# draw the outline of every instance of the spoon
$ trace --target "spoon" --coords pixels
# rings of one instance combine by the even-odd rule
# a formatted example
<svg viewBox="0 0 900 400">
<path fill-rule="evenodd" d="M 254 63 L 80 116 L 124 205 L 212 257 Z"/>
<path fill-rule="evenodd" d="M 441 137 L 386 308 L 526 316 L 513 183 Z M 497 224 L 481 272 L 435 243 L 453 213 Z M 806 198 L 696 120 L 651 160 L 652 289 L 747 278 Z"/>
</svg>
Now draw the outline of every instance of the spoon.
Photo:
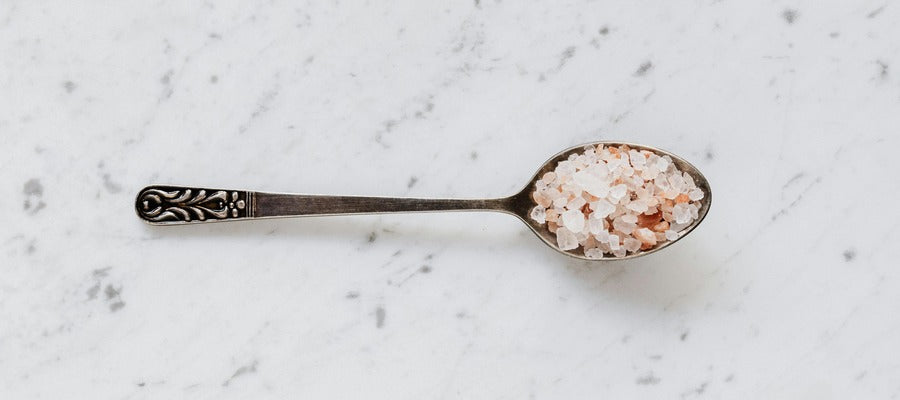
<svg viewBox="0 0 900 400">
<path fill-rule="evenodd" d="M 311 195 L 203 188 L 163 185 L 147 186 L 138 193 L 135 204 L 138 216 L 148 223 L 154 225 L 173 225 L 288 217 L 413 212 L 458 211 L 493 211 L 514 215 L 524 222 L 545 244 L 562 253 L 579 259 L 595 261 L 623 260 L 654 253 L 685 237 L 705 218 L 711 203 L 711 193 L 708 181 L 698 169 L 683 159 L 669 152 L 652 147 L 630 143 L 602 141 L 575 146 L 558 153 L 545 162 L 521 191 L 508 197 L 484 199 L 444 199 Z M 626 145 L 637 150 L 648 150 L 661 156 L 668 155 L 678 169 L 691 175 L 696 185 L 706 194 L 700 201 L 699 217 L 679 232 L 677 239 L 664 242 L 650 249 L 639 251 L 622 257 L 586 258 L 582 246 L 572 250 L 563 250 L 558 247 L 555 234 L 549 231 L 546 224 L 540 224 L 529 217 L 530 210 L 536 205 L 531 196 L 536 182 L 547 172 L 554 170 L 558 162 L 565 160 L 573 153 L 582 153 L 586 146 L 596 146 L 601 144 L 608 147 Z"/>
</svg>

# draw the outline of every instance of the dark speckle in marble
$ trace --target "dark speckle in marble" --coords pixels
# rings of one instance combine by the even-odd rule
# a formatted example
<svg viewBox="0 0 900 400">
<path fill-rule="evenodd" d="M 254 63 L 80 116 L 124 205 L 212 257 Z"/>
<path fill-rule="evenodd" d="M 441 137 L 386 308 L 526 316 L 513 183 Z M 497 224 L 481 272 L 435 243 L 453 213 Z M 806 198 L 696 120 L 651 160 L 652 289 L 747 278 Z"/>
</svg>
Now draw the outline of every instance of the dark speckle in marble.
<svg viewBox="0 0 900 400">
<path fill-rule="evenodd" d="M 470 159 L 473 160 L 477 160 L 479 156 L 478 152 L 476 151 L 472 151 L 469 156 Z"/>
<path fill-rule="evenodd" d="M 252 363 L 240 367 L 227 379 L 223 382 L 222 386 L 227 386 L 235 379 L 244 375 L 255 373 L 257 371 L 258 361 L 254 360 Z"/>
<path fill-rule="evenodd" d="M 107 300 L 109 300 L 115 298 L 119 296 L 119 290 L 115 289 L 113 286 L 108 284 L 104 290 L 104 294 L 105 294 Z"/>
<path fill-rule="evenodd" d="M 92 272 L 92 276 L 97 279 L 102 278 L 107 276 L 109 271 L 112 267 L 104 267 L 106 268 L 101 268 L 93 270 Z"/>
<path fill-rule="evenodd" d="M 651 61 L 646 61 L 640 65 L 634 73 L 634 76 L 639 77 L 645 76 L 652 69 L 654 65 Z"/>
<path fill-rule="evenodd" d="M 684 331 L 680 336 L 680 341 L 685 342 L 689 334 L 689 331 Z"/>
<path fill-rule="evenodd" d="M 121 192 L 122 189 L 120 185 L 112 180 L 109 173 L 103 173 L 102 175 L 103 183 L 104 187 L 108 192 L 113 194 Z"/>
<path fill-rule="evenodd" d="M 886 6 L 884 5 L 883 5 L 879 7 L 868 13 L 867 16 L 868 19 L 872 19 L 876 17 L 883 12 Z"/>
<path fill-rule="evenodd" d="M 785 9 L 782 13 L 781 15 L 784 20 L 789 24 L 793 24 L 795 22 L 799 15 L 798 11 L 794 9 Z"/>
<path fill-rule="evenodd" d="M 422 109 L 415 112 L 414 116 L 417 118 L 425 118 L 425 116 L 433 111 L 435 106 L 433 102 L 431 101 L 427 101 Z"/>
<path fill-rule="evenodd" d="M 36 178 L 32 178 L 25 182 L 23 186 L 23 193 L 27 196 L 43 196 L 43 186 L 40 181 L 40 180 Z"/>
<path fill-rule="evenodd" d="M 411 176 L 407 184 L 407 188 L 411 188 L 415 186 L 418 181 L 418 178 L 414 176 Z"/>
<path fill-rule="evenodd" d="M 109 303 L 109 308 L 111 312 L 116 312 L 123 308 L 126 304 L 121 298 L 121 287 L 117 289 L 111 285 L 107 284 L 104 290 L 104 294 L 106 298 Z M 89 297 L 90 299 L 90 292 Z"/>
<path fill-rule="evenodd" d="M 432 272 L 432 268 L 428 265 L 423 265 L 419 270 L 420 272 L 426 274 Z"/>
<path fill-rule="evenodd" d="M 23 194 L 25 195 L 25 199 L 23 203 L 23 209 L 30 214 L 35 214 L 46 206 L 46 204 L 42 199 L 44 188 L 39 179 L 37 178 L 32 178 L 25 182 L 23 186 Z"/>
<path fill-rule="evenodd" d="M 888 78 L 889 72 L 889 64 L 881 60 L 877 60 L 876 63 L 879 67 L 879 73 L 878 75 L 880 79 L 884 80 Z"/>
<path fill-rule="evenodd" d="M 96 299 L 97 296 L 100 290 L 101 285 L 100 282 L 97 282 L 86 291 L 87 296 L 87 300 L 91 300 Z"/>
<path fill-rule="evenodd" d="M 576 50 L 576 46 L 568 46 L 560 55 L 560 56 L 557 68 L 558 69 L 562 68 L 567 62 L 575 56 Z"/>
<path fill-rule="evenodd" d="M 604 26 L 599 29 L 598 32 L 601 36 L 605 36 L 609 34 L 610 30 L 609 27 L 604 25 Z"/>
<path fill-rule="evenodd" d="M 683 399 L 686 395 L 691 395 L 691 394 L 699 396 L 703 395 L 706 389 L 709 384 L 709 382 L 704 382 L 697 386 L 697 387 L 690 390 L 686 393 L 685 392 L 682 396 Z"/>
<path fill-rule="evenodd" d="M 704 154 L 704 158 L 706 161 L 710 161 L 714 160 L 715 156 L 715 154 L 712 149 L 708 148 L 705 152 Z"/>
<path fill-rule="evenodd" d="M 375 231 L 371 231 L 367 237 L 367 243 L 374 243 L 377 239 L 377 234 Z"/>
<path fill-rule="evenodd" d="M 384 307 L 382 306 L 378 306 L 375 311 L 375 318 L 376 328 L 380 329 L 384 327 L 386 316 L 386 311 Z"/>
<path fill-rule="evenodd" d="M 389 120 L 388 120 L 383 123 L 383 128 L 385 132 L 390 132 L 398 125 L 398 121 L 393 119 Z"/>
<path fill-rule="evenodd" d="M 219 79 L 217 75 L 211 75 L 209 79 L 210 83 L 215 84 L 217 83 Z"/>
<path fill-rule="evenodd" d="M 635 382 L 638 385 L 654 385 L 658 384 L 661 380 L 659 377 L 655 376 L 653 372 L 651 371 L 637 378 Z"/>
<path fill-rule="evenodd" d="M 856 257 L 856 253 L 855 249 L 849 248 L 842 253 L 843 258 L 845 262 L 849 262 L 853 261 Z"/>
<path fill-rule="evenodd" d="M 359 297 L 360 296 L 359 292 L 355 291 L 350 291 L 346 293 L 345 298 L 350 299 L 355 299 Z"/>
<path fill-rule="evenodd" d="M 173 77 L 174 71 L 172 70 L 168 70 L 160 79 L 160 83 L 164 85 L 169 85 L 171 81 L 172 75 Z"/>
<path fill-rule="evenodd" d="M 71 81 L 64 81 L 63 86 L 64 90 L 68 93 L 72 93 L 76 88 L 77 87 L 75 83 Z"/>
</svg>

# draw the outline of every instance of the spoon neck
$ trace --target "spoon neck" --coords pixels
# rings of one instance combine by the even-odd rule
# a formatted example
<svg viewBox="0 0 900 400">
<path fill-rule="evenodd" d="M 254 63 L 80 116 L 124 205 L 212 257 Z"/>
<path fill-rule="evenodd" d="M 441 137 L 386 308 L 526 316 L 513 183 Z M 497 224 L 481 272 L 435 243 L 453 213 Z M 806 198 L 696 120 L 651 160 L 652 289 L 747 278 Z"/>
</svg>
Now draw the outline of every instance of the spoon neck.
<svg viewBox="0 0 900 400">
<path fill-rule="evenodd" d="M 505 212 L 508 208 L 509 198 L 487 199 L 450 199 L 428 198 L 404 198 L 382 197 L 350 196 L 312 195 L 252 192 L 253 202 L 253 217 L 260 218 L 291 216 L 357 214 L 423 212 L 454 211 L 500 211 Z"/>
</svg>

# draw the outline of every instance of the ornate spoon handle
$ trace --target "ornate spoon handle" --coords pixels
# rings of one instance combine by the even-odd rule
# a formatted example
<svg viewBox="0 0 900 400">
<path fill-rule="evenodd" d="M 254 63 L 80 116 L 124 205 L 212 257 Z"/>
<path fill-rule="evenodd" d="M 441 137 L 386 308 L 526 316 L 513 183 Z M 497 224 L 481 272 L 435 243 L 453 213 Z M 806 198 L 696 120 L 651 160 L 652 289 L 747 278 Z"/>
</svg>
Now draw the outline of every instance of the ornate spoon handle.
<svg viewBox="0 0 900 400">
<path fill-rule="evenodd" d="M 145 188 L 138 193 L 135 205 L 137 213 L 144 221 L 156 225 L 172 225 L 234 220 L 324 215 L 414 212 L 479 210 L 511 213 L 514 197 L 493 199 L 433 199 L 311 195 L 258 192 L 252 191 L 154 185 Z"/>
</svg>

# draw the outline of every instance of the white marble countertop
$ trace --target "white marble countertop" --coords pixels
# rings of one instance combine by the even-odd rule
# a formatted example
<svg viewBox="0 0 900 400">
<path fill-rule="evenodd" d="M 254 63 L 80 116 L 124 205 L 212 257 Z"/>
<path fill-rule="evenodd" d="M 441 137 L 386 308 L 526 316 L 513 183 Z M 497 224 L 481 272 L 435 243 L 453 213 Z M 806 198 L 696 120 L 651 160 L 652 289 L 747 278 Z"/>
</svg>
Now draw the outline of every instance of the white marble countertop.
<svg viewBox="0 0 900 400">
<path fill-rule="evenodd" d="M 900 134 L 900 5 L 882 0 L 844 1 L 544 2 L 265 2 L 50 2 L 3 0 L 0 8 L 0 193 L 0 393 L 4 399 L 278 398 L 371 399 L 785 398 L 796 399 L 896 398 L 900 393 L 900 284 L 897 200 Z M 661 253 L 617 264 L 590 264 L 555 254 L 513 217 L 486 213 L 339 217 L 162 228 L 143 225 L 132 210 L 135 192 L 152 182 L 312 193 L 481 198 L 512 193 L 550 155 L 573 144 L 602 139 L 634 141 L 669 149 L 696 164 L 710 180 L 716 197 L 709 216 L 694 234 Z"/>
</svg>

